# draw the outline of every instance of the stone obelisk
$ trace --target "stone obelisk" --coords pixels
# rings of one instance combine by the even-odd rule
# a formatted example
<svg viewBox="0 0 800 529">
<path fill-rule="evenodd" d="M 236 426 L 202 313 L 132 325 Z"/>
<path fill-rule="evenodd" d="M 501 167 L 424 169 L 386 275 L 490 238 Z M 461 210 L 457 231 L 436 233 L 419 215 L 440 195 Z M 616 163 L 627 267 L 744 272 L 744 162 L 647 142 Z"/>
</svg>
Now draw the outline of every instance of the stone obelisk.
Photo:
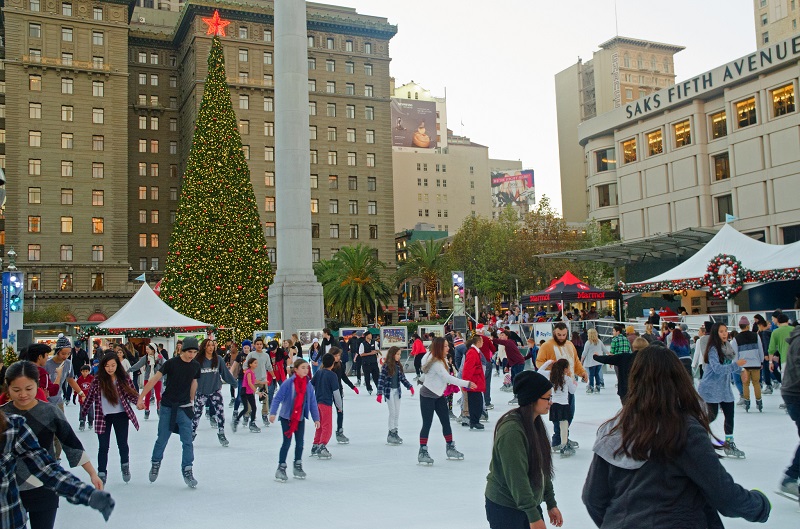
<svg viewBox="0 0 800 529">
<path fill-rule="evenodd" d="M 284 330 L 284 337 L 301 329 L 320 329 L 324 327 L 323 290 L 313 271 L 312 259 L 309 119 L 306 4 L 304 0 L 275 0 L 274 5 L 275 55 L 275 107 L 276 135 L 275 139 L 276 173 L 275 191 L 276 197 L 277 270 L 274 280 L 268 291 L 269 311 L 269 330 Z"/>
</svg>

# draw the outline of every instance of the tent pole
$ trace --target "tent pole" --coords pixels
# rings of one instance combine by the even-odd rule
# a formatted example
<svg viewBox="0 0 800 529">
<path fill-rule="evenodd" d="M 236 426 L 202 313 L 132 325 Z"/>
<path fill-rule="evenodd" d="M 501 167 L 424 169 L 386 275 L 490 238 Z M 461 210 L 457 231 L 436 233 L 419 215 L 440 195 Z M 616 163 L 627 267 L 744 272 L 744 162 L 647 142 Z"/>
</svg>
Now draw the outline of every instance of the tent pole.
<svg viewBox="0 0 800 529">
<path fill-rule="evenodd" d="M 623 299 L 621 296 L 617 304 L 617 321 L 623 321 L 623 317 L 622 308 Z M 620 278 L 619 272 L 619 268 L 616 264 L 614 267 L 614 284 L 615 286 L 619 284 Z"/>
</svg>

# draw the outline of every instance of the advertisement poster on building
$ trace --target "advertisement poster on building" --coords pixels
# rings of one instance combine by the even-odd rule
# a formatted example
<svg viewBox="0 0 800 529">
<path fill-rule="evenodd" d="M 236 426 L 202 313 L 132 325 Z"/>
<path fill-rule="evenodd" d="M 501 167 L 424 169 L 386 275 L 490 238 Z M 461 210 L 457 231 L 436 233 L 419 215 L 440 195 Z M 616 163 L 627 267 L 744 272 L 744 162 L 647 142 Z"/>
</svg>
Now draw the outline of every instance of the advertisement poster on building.
<svg viewBox="0 0 800 529">
<path fill-rule="evenodd" d="M 534 170 L 512 170 L 510 171 L 493 171 L 491 175 L 491 188 L 493 207 L 505 207 L 510 205 L 526 211 L 535 204 Z"/>
<path fill-rule="evenodd" d="M 436 138 L 437 134 L 436 125 L 436 103 L 432 101 L 423 101 L 407 99 L 392 99 L 391 104 L 392 134 L 392 146 L 397 147 L 408 147 L 426 149 L 434 149 L 437 145 Z"/>
</svg>

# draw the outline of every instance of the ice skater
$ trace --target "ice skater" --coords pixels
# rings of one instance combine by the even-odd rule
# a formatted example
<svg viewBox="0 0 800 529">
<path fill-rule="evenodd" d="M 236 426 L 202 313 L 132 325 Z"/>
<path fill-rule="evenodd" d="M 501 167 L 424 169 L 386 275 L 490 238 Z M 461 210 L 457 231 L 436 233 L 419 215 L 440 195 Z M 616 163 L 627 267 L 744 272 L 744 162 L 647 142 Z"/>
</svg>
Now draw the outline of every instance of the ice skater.
<svg viewBox="0 0 800 529">
<path fill-rule="evenodd" d="M 118 447 L 123 481 L 127 483 L 131 480 L 128 443 L 129 421 L 138 431 L 139 425 L 132 405 L 136 405 L 138 394 L 132 384 L 131 380 L 120 363 L 115 353 L 108 353 L 101 359 L 97 377 L 93 381 L 85 400 L 81 406 L 81 412 L 85 415 L 92 406 L 95 418 L 95 432 L 98 437 L 98 474 L 105 484 L 107 477 L 107 466 L 111 432 L 113 427 Z"/>
<path fill-rule="evenodd" d="M 76 393 L 79 405 L 82 405 L 85 400 L 85 396 L 88 392 L 95 377 L 91 375 L 91 367 L 87 364 L 83 364 L 80 369 L 80 375 L 76 380 L 77 383 L 84 395 L 82 396 Z M 84 432 L 86 425 L 87 417 L 90 430 L 93 428 L 94 416 L 94 411 L 91 407 L 86 415 L 81 411 L 79 414 L 79 430 Z"/>
<path fill-rule="evenodd" d="M 240 419 L 249 413 L 250 415 L 249 431 L 253 433 L 260 433 L 261 429 L 256 425 L 256 412 L 255 395 L 257 391 L 255 383 L 256 378 L 255 371 L 258 360 L 254 358 L 250 358 L 244 371 L 242 387 L 242 395 L 244 404 L 241 412 L 234 415 L 234 420 L 232 424 L 232 430 L 236 433 Z M 245 425 L 247 425 L 247 419 L 245 419 Z"/>
<path fill-rule="evenodd" d="M 462 371 L 462 378 L 475 384 L 476 389 L 464 391 L 462 398 L 467 403 L 468 419 L 468 423 L 470 430 L 484 430 L 484 426 L 480 422 L 484 414 L 484 404 L 483 397 L 486 387 L 485 369 L 482 363 L 483 358 L 482 347 L 485 340 L 480 334 L 477 334 L 469 340 Z M 488 421 L 488 414 L 486 418 Z"/>
<path fill-rule="evenodd" d="M 562 358 L 554 362 L 550 360 L 546 361 L 538 371 L 542 375 L 547 376 L 553 387 L 549 418 L 552 423 L 559 423 L 560 433 L 560 444 L 553 447 L 553 451 L 558 451 L 562 457 L 569 457 L 575 454 L 575 449 L 568 444 L 569 422 L 571 418 L 569 402 L 569 394 L 574 394 L 578 384 L 571 375 L 568 361 Z"/>
<path fill-rule="evenodd" d="M 283 441 L 279 454 L 279 465 L 275 475 L 275 480 L 279 482 L 286 482 L 288 478 L 286 472 L 287 465 L 286 461 L 293 435 L 295 439 L 295 452 L 293 470 L 294 479 L 305 479 L 306 475 L 302 466 L 303 439 L 305 419 L 311 416 L 317 429 L 320 427 L 320 418 L 313 385 L 309 383 L 308 375 L 310 370 L 309 364 L 304 359 L 297 359 L 294 365 L 294 374 L 283 383 L 275 395 L 270 408 L 269 422 L 274 423 L 279 415 L 283 434 Z"/>
<path fill-rule="evenodd" d="M 146 347 L 146 354 L 130 367 L 131 371 L 139 371 L 144 369 L 144 384 L 146 385 L 154 374 L 159 370 L 166 360 L 162 355 L 157 352 L 156 348 L 152 343 L 148 343 Z M 158 381 L 154 387 L 153 391 L 155 398 L 157 415 L 160 410 L 162 387 L 162 382 Z M 151 395 L 145 395 L 145 420 L 148 420 L 150 415 L 150 407 Z"/>
<path fill-rule="evenodd" d="M 377 402 L 380 403 L 385 399 L 389 409 L 389 418 L 387 444 L 394 445 L 402 444 L 403 440 L 398 436 L 401 389 L 401 385 L 408 389 L 412 396 L 414 395 L 413 385 L 407 380 L 400 360 L 402 351 L 398 346 L 392 346 L 387 353 L 386 359 L 382 367 L 377 386 Z"/>
<path fill-rule="evenodd" d="M 339 393 L 343 398 L 343 383 L 350 387 L 358 396 L 359 390 L 349 379 L 345 371 L 346 369 L 345 364 L 342 360 L 342 349 L 338 347 L 334 346 L 329 349 L 334 358 L 334 364 L 332 370 L 337 376 L 339 380 Z M 342 404 L 342 408 L 337 411 L 337 420 L 336 439 L 338 444 L 349 444 L 349 438 L 345 435 L 343 429 L 344 413 Z"/>
<path fill-rule="evenodd" d="M 311 380 L 313 385 L 319 411 L 320 421 L 320 427 L 316 430 L 311 452 L 312 457 L 316 456 L 320 459 L 330 459 L 331 455 L 327 447 L 332 435 L 332 407 L 336 406 L 337 411 L 341 412 L 342 406 L 342 396 L 339 390 L 339 381 L 337 375 L 332 371 L 335 361 L 334 356 L 328 353 L 319 360 L 321 367 Z"/>
<path fill-rule="evenodd" d="M 256 376 L 256 386 L 260 393 L 266 393 L 269 380 L 267 375 L 269 372 L 271 378 L 273 370 L 273 365 L 268 352 L 264 350 L 264 343 L 263 338 L 257 337 L 254 341 L 254 350 L 248 354 L 247 359 L 256 358 L 258 361 L 255 372 Z M 264 425 L 269 426 L 268 416 L 269 406 L 269 401 L 264 395 L 261 412 Z"/>
<path fill-rule="evenodd" d="M 214 415 L 211 421 L 212 426 L 218 429 L 218 440 L 223 447 L 229 446 L 229 442 L 226 437 L 224 427 L 225 419 L 224 410 L 225 412 L 224 399 L 221 392 L 223 380 L 234 386 L 237 382 L 217 353 L 214 340 L 206 339 L 200 344 L 200 349 L 205 353 L 199 358 L 200 372 L 194 402 L 194 413 L 192 425 L 192 437 L 196 437 L 197 428 L 207 402 L 209 402 L 214 411 Z"/>
</svg>

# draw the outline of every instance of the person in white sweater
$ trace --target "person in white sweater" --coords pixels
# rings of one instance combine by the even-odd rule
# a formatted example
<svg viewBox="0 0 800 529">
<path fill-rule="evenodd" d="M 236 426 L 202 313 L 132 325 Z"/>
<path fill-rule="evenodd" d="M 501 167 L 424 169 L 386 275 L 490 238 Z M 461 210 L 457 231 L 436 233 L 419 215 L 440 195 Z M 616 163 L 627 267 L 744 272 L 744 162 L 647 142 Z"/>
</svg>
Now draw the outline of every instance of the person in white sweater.
<svg viewBox="0 0 800 529">
<path fill-rule="evenodd" d="M 587 330 L 587 340 L 584 346 L 581 361 L 585 369 L 587 369 L 589 379 L 586 392 L 591 394 L 600 392 L 600 372 L 602 368 L 602 364 L 594 360 L 593 355 L 605 355 L 609 354 L 609 350 L 599 338 L 596 329 L 592 328 Z"/>
<path fill-rule="evenodd" d="M 463 454 L 457 450 L 453 441 L 446 398 L 444 394 L 448 384 L 472 389 L 476 387 L 475 383 L 458 378 L 450 374 L 446 358 L 449 346 L 444 338 L 438 337 L 433 340 L 429 352 L 424 355 L 421 364 L 422 375 L 420 379 L 422 386 L 420 393 L 420 404 L 423 424 L 420 433 L 420 447 L 418 455 L 418 463 L 432 465 L 434 461 L 430 456 L 427 449 L 428 438 L 435 411 L 441 423 L 445 440 L 447 444 L 446 453 L 448 459 L 463 459 Z"/>
</svg>

